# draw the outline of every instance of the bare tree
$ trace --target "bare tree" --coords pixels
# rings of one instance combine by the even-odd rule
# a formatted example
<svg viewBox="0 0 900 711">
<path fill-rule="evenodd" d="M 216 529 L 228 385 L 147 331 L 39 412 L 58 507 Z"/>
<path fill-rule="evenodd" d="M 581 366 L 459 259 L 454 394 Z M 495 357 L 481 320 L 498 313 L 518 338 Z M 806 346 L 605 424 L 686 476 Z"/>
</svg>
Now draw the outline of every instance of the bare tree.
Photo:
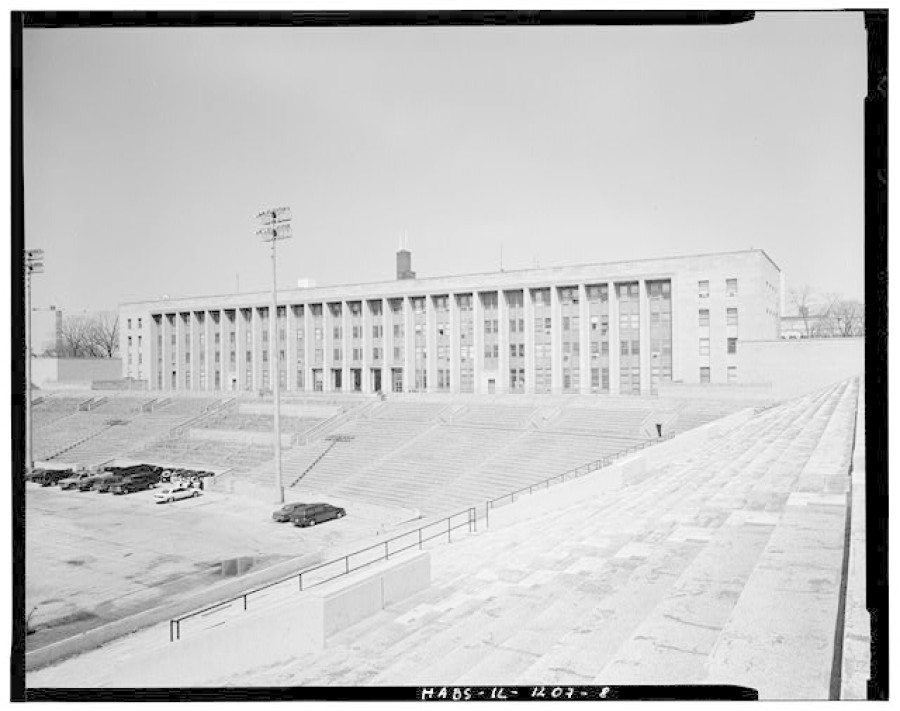
<svg viewBox="0 0 900 711">
<path fill-rule="evenodd" d="M 91 334 L 93 328 L 91 316 L 83 315 L 76 315 L 63 317 L 60 339 L 60 357 L 77 358 L 89 357 L 92 355 Z"/>
<path fill-rule="evenodd" d="M 118 317 L 116 313 L 105 312 L 96 314 L 82 314 L 63 317 L 60 339 L 59 357 L 76 358 L 112 358 L 116 356 L 119 346 Z"/>
<path fill-rule="evenodd" d="M 94 357 L 107 358 L 113 358 L 117 354 L 119 346 L 119 318 L 116 312 L 102 312 L 95 315 L 92 320 L 92 327 L 90 333 L 91 350 Z"/>
<path fill-rule="evenodd" d="M 839 294 L 832 292 L 824 295 L 824 300 L 815 308 L 815 318 L 813 326 L 813 337 L 831 337 L 839 335 L 836 319 L 836 308 L 841 298 Z"/>
<path fill-rule="evenodd" d="M 810 286 L 806 285 L 799 289 L 790 289 L 789 296 L 791 302 L 795 307 L 803 322 L 804 330 L 804 336 L 808 338 L 812 337 L 816 318 L 814 313 L 813 304 L 813 292 Z"/>
<path fill-rule="evenodd" d="M 858 301 L 852 300 L 840 300 L 835 303 L 833 309 L 833 318 L 837 335 L 842 337 L 859 336 L 863 335 L 864 331 L 864 306 Z"/>
</svg>

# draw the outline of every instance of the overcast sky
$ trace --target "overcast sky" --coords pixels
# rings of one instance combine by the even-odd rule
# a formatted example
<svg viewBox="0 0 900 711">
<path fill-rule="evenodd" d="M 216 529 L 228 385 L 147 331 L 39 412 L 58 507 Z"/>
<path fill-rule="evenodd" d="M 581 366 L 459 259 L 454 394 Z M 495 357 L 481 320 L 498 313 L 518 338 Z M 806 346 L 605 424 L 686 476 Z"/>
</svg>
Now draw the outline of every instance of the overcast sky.
<svg viewBox="0 0 900 711">
<path fill-rule="evenodd" d="M 867 86 L 863 13 L 759 13 L 752 23 L 712 28 L 578 27 L 445 27 L 302 29 L 31 29 L 24 32 L 24 118 L 26 246 L 45 249 L 46 272 L 34 281 L 34 306 L 56 305 L 70 311 L 109 309 L 124 301 L 235 292 L 269 289 L 272 277 L 267 248 L 254 237 L 254 214 L 271 205 L 293 208 L 295 238 L 279 246 L 279 287 L 292 287 L 301 276 L 325 285 L 394 279 L 394 252 L 405 233 L 419 277 L 498 270 L 509 269 L 763 248 L 784 271 L 787 285 L 807 285 L 857 298 L 863 296 L 863 100 Z"/>
</svg>

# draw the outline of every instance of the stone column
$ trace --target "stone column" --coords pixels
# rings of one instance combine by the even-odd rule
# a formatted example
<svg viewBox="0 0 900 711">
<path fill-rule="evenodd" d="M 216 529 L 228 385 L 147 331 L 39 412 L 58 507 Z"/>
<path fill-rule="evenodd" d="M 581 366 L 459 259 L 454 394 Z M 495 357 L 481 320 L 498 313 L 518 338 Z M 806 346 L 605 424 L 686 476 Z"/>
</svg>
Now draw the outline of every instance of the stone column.
<svg viewBox="0 0 900 711">
<path fill-rule="evenodd" d="M 373 393 L 371 369 L 372 371 L 373 357 L 372 350 L 374 346 L 374 339 L 372 333 L 372 329 L 374 321 L 370 308 L 369 300 L 361 299 L 362 327 L 362 350 L 363 350 L 361 362 L 362 374 L 362 393 L 369 394 Z"/>
<path fill-rule="evenodd" d="M 297 380 L 296 376 L 297 364 L 297 346 L 296 342 L 297 326 L 294 308 L 294 305 L 288 303 L 285 307 L 285 354 L 286 390 L 289 392 L 297 390 Z"/>
<path fill-rule="evenodd" d="M 647 290 L 647 282 L 643 279 L 639 279 L 639 317 L 640 359 L 639 357 L 641 375 L 640 388 L 641 395 L 647 395 L 651 393 L 651 368 L 649 300 Z"/>
<path fill-rule="evenodd" d="M 450 392 L 453 394 L 460 394 L 461 366 L 460 350 L 461 346 L 461 326 L 460 311 L 457 296 L 451 292 L 448 296 L 448 307 L 450 311 L 450 336 L 449 340 L 450 356 L 449 360 L 450 364 Z"/>
<path fill-rule="evenodd" d="M 190 371 L 190 390 L 195 391 L 200 389 L 199 375 L 200 367 L 200 360 L 199 333 L 200 329 L 199 318 L 199 312 L 195 311 L 190 311 L 188 319 L 188 342 L 190 345 L 190 363 L 186 364 Z"/>
<path fill-rule="evenodd" d="M 562 317 L 559 290 L 556 285 L 552 285 L 550 289 L 551 297 L 551 316 L 552 320 L 551 341 L 551 393 L 555 395 L 562 393 Z"/>
<path fill-rule="evenodd" d="M 264 307 L 255 307 L 251 313 L 252 353 L 253 369 L 252 367 L 253 381 L 252 390 L 259 391 L 262 387 L 263 378 L 262 374 L 263 368 L 269 368 L 271 364 L 262 362 L 262 352 L 266 344 L 271 359 L 271 344 L 263 343 L 262 311 Z M 274 387 L 270 381 L 269 388 Z"/>
<path fill-rule="evenodd" d="M 202 312 L 203 316 L 203 324 L 204 344 L 203 351 L 204 355 L 205 379 L 205 390 L 210 391 L 215 391 L 216 387 L 215 382 L 215 373 L 216 369 L 215 358 L 215 333 L 216 329 L 213 320 L 212 312 L 208 309 Z"/>
<path fill-rule="evenodd" d="M 591 337 L 590 308 L 587 296 L 587 287 L 583 283 L 578 285 L 579 303 L 579 353 L 580 387 L 580 394 L 590 394 L 591 390 Z"/>
<path fill-rule="evenodd" d="M 352 392 L 352 380 L 351 376 L 352 364 L 352 345 L 353 341 L 352 336 L 352 317 L 349 302 L 343 301 L 341 309 L 342 341 L 341 345 L 343 358 L 342 363 L 342 392 Z"/>
<path fill-rule="evenodd" d="M 168 390 L 172 389 L 171 378 L 172 349 L 171 342 L 172 329 L 169 323 L 169 314 L 163 312 L 161 315 L 160 328 L 162 336 L 162 345 L 161 343 L 162 356 L 161 373 L 162 371 L 161 384 L 161 390 Z"/>
<path fill-rule="evenodd" d="M 248 350 L 247 343 L 247 334 L 249 326 L 244 317 L 244 310 L 239 307 L 235 309 L 235 336 L 236 366 L 237 387 L 238 391 L 242 391 L 252 386 L 252 383 L 248 383 L 246 374 L 247 366 L 246 354 Z"/>
<path fill-rule="evenodd" d="M 393 316 L 390 307 L 390 300 L 385 297 L 382 301 L 382 321 L 384 329 L 384 335 L 383 340 L 384 348 L 382 372 L 382 391 L 385 393 L 391 393 L 393 388 L 392 379 L 392 369 L 394 362 L 394 357 Z"/>
<path fill-rule="evenodd" d="M 510 387 L 510 359 L 509 348 L 510 342 L 509 319 L 509 310 L 506 298 L 506 292 L 500 287 L 497 293 L 497 303 L 498 325 L 499 329 L 498 340 L 499 345 L 498 372 L 495 391 L 499 394 L 508 394 Z"/>
<path fill-rule="evenodd" d="M 334 367 L 333 351 L 335 342 L 334 335 L 334 327 L 338 321 L 333 317 L 330 306 L 327 302 L 323 302 L 322 307 L 323 339 L 323 351 L 322 366 L 323 388 L 324 393 L 333 391 L 333 376 L 332 371 Z"/>
<path fill-rule="evenodd" d="M 186 387 L 186 378 L 185 376 L 188 366 L 185 361 L 185 340 L 186 326 L 181 312 L 177 312 L 175 320 L 176 341 L 175 346 L 176 360 L 175 358 L 177 376 L 176 374 L 177 389 L 183 391 Z"/>
<path fill-rule="evenodd" d="M 610 395 L 620 395 L 620 357 L 619 324 L 618 294 L 615 282 L 608 282 L 609 301 L 609 391 Z"/>
<path fill-rule="evenodd" d="M 426 391 L 430 393 L 437 391 L 437 327 L 436 320 L 437 314 L 434 302 L 434 295 L 425 295 L 426 333 Z"/>
<path fill-rule="evenodd" d="M 225 309 L 221 309 L 219 313 L 219 320 L 218 329 L 220 344 L 220 388 L 223 392 L 230 389 L 230 366 L 229 343 L 227 338 Z"/>
<path fill-rule="evenodd" d="M 526 287 L 523 290 L 523 306 L 525 330 L 524 338 L 525 340 L 525 355 L 524 359 L 525 381 L 525 386 L 524 391 L 526 395 L 535 395 L 535 323 L 534 306 L 532 290 Z"/>
<path fill-rule="evenodd" d="M 415 388 L 415 316 L 412 303 L 412 297 L 407 296 L 403 298 L 404 330 L 404 392 L 409 392 Z"/>
<path fill-rule="evenodd" d="M 486 388 L 484 381 L 484 310 L 480 292 L 473 290 L 473 360 L 473 393 L 478 394 L 486 394 Z"/>
<path fill-rule="evenodd" d="M 311 308 L 312 304 L 306 302 L 303 307 L 304 349 L 304 359 L 303 363 L 304 375 L 303 391 L 307 392 L 312 392 L 314 388 L 312 368 L 313 356 L 315 347 L 313 318 Z"/>
</svg>

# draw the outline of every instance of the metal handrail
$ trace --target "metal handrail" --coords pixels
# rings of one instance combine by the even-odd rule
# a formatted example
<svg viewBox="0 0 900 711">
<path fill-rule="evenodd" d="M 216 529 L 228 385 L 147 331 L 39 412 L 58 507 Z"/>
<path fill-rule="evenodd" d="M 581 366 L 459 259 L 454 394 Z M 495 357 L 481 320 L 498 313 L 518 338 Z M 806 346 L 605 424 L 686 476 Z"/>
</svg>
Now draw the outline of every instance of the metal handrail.
<svg viewBox="0 0 900 711">
<path fill-rule="evenodd" d="M 382 560 L 387 560 L 392 556 L 418 546 L 421 550 L 423 543 L 447 535 L 448 542 L 452 542 L 452 531 L 467 526 L 470 533 L 477 530 L 477 515 L 475 506 L 463 510 L 380 542 L 306 569 L 220 602 L 170 620 L 169 624 L 170 642 L 180 640 L 181 622 L 242 600 L 244 612 L 248 609 L 248 599 L 252 595 L 296 579 L 299 592 L 321 585 Z M 310 574 L 343 561 L 344 565 L 342 572 L 312 583 L 308 582 Z M 351 567 L 351 558 L 376 549 L 383 549 L 383 555 Z M 415 542 L 391 549 L 390 543 L 413 536 Z M 423 536 L 423 531 L 440 525 L 440 530 L 436 533 Z M 452 520 L 463 515 L 467 516 L 464 522 L 454 524 Z M 308 577 L 304 587 L 304 575 Z"/>
<path fill-rule="evenodd" d="M 587 463 L 524 487 L 518 489 L 485 502 L 485 523 L 489 523 L 489 511 L 494 508 L 496 503 L 510 498 L 510 503 L 514 503 L 517 495 L 523 495 L 526 491 L 530 495 L 537 489 L 543 488 L 548 489 L 551 483 L 558 480 L 562 483 L 569 479 L 576 478 L 610 465 L 613 461 L 648 447 L 674 438 L 675 433 L 670 433 L 662 437 L 641 441 L 625 449 Z"/>
</svg>

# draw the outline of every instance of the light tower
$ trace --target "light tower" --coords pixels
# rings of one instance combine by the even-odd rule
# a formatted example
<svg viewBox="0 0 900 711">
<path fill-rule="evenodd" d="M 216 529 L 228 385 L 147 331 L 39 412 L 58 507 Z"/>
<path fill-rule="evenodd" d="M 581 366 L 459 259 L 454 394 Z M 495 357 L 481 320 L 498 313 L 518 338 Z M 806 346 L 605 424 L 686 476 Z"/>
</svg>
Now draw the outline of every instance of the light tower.
<svg viewBox="0 0 900 711">
<path fill-rule="evenodd" d="M 278 207 L 260 212 L 257 216 L 260 226 L 257 231 L 257 235 L 262 241 L 271 243 L 272 275 L 272 298 L 269 317 L 270 379 L 273 385 L 274 399 L 275 477 L 275 503 L 283 503 L 284 499 L 282 476 L 280 418 L 280 354 L 277 338 L 277 276 L 276 245 L 279 240 L 287 239 L 292 236 L 291 223 L 291 212 L 289 207 Z"/>
<path fill-rule="evenodd" d="M 24 266 L 26 286 L 26 395 L 26 472 L 30 473 L 34 466 L 32 435 L 33 428 L 32 415 L 32 400 L 31 387 L 32 375 L 31 360 L 32 356 L 31 339 L 31 275 L 43 272 L 43 259 L 44 253 L 42 249 L 31 249 L 24 252 Z"/>
</svg>

